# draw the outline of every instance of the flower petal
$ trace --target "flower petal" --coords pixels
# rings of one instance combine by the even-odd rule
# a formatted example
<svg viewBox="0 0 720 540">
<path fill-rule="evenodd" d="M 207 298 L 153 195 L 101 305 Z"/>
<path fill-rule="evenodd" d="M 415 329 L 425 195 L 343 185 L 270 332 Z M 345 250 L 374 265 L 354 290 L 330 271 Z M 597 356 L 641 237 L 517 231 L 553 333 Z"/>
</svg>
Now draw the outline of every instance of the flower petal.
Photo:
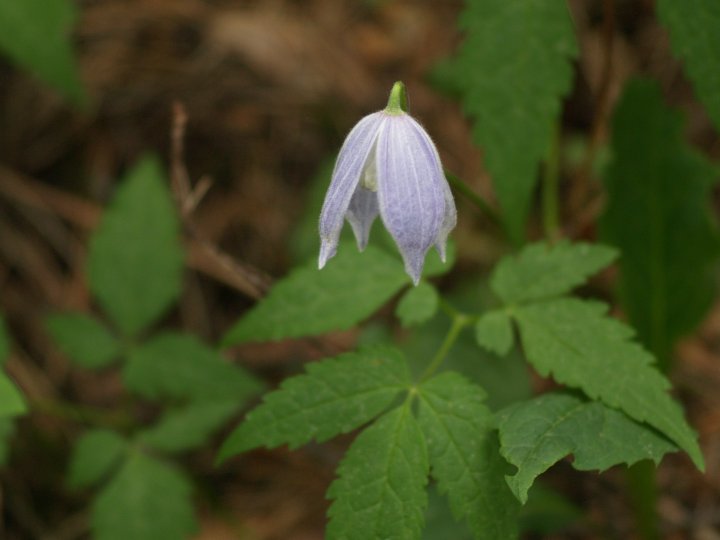
<svg viewBox="0 0 720 540">
<path fill-rule="evenodd" d="M 359 251 L 363 251 L 367 245 L 371 228 L 373 223 L 379 212 L 377 196 L 377 193 L 364 188 L 361 184 L 357 188 L 350 202 L 346 217 L 352 228 L 356 239 Z"/>
<path fill-rule="evenodd" d="M 348 207 L 361 177 L 365 163 L 375 143 L 379 128 L 385 117 L 382 113 L 373 113 L 360 120 L 351 131 L 347 137 L 340 151 L 333 173 L 331 182 L 320 214 L 319 227 L 321 246 L 319 258 L 319 268 L 323 267 L 329 258 L 335 255 L 339 237 Z"/>
<path fill-rule="evenodd" d="M 445 180 L 433 143 L 423 129 L 407 114 L 389 116 L 380 129 L 376 149 L 379 209 L 384 224 L 395 240 L 403 257 L 406 271 L 417 285 L 419 281 L 427 249 L 436 242 L 446 213 L 446 202 L 442 184 Z"/>
<path fill-rule="evenodd" d="M 434 243 L 435 247 L 441 258 L 442 262 L 446 262 L 446 244 L 448 235 L 455 227 L 457 223 L 457 212 L 453 196 L 445 175 L 443 171 L 441 182 L 445 204 L 442 224 Z M 438 152 L 434 144 L 420 124 L 411 118 L 413 127 L 418 133 L 418 137 L 426 147 L 426 152 L 431 155 L 436 163 L 437 168 L 442 172 L 443 170 Z"/>
</svg>

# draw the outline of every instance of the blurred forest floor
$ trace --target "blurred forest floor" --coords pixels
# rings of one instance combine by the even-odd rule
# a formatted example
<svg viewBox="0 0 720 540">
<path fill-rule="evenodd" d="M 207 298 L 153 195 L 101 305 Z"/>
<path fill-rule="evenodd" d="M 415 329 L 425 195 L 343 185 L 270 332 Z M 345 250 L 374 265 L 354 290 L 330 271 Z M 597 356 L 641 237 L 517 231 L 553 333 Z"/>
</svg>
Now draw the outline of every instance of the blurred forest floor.
<svg viewBox="0 0 720 540">
<path fill-rule="evenodd" d="M 60 309 L 93 310 L 83 276 L 88 235 L 124 170 L 147 151 L 169 159 L 173 103 L 182 102 L 188 118 L 184 155 L 191 179 L 212 178 L 211 187 L 192 217 L 205 242 L 238 262 L 233 268 L 199 248 L 190 250 L 184 297 L 169 321 L 214 342 L 292 262 L 292 232 L 304 215 L 305 201 L 315 174 L 338 150 L 347 131 L 362 116 L 383 107 L 392 81 L 403 80 L 408 86 L 412 111 L 434 137 L 446 166 L 491 200 L 493 191 L 482 167 L 482 153 L 472 145 L 469 125 L 456 102 L 434 90 L 428 79 L 434 65 L 452 52 L 461 39 L 456 27 L 461 1 L 262 0 L 84 0 L 75 35 L 83 79 L 93 104 L 86 112 L 74 110 L 32 77 L 0 59 L 0 303 L 16 342 L 8 368 L 36 410 L 21 421 L 9 469 L 3 472 L 1 538 L 69 540 L 86 536 L 87 498 L 64 489 L 64 473 L 71 442 L 80 429 L 73 416 L 42 409 L 42 404 L 66 401 L 109 408 L 124 396 L 117 373 L 89 374 L 75 370 L 51 343 L 41 321 L 49 311 Z M 213 469 L 214 447 L 185 458 L 199 485 L 195 496 L 201 514 L 201 539 L 309 540 L 322 538 L 327 503 L 323 496 L 349 437 L 297 451 L 256 451 Z M 616 1 L 616 25 L 605 25 L 601 1 L 571 1 L 582 51 L 574 87 L 565 105 L 563 133 L 569 138 L 590 133 L 602 143 L 608 128 L 608 112 L 630 74 L 646 72 L 661 80 L 667 101 L 686 112 L 689 139 L 715 158 L 720 157 L 720 144 L 669 51 L 665 32 L 654 22 L 652 1 Z M 666 457 L 658 473 L 664 539 L 720 540 L 720 303 L 697 334 L 680 345 L 672 378 L 698 432 L 709 470 L 701 476 L 683 454 Z M 548 482 L 584 510 L 585 518 L 563 533 L 545 538 L 633 538 L 633 524 L 621 469 L 602 474 L 579 474 L 563 463 L 548 474 Z M 349 332 L 321 339 L 242 347 L 232 351 L 235 358 L 274 383 L 306 361 L 350 347 L 357 334 Z M 496 234 L 460 200 L 460 226 L 454 234 L 462 260 L 443 286 L 491 266 L 498 254 Z M 582 181 L 570 153 L 563 174 L 565 233 L 574 238 L 594 238 L 593 209 L 573 203 L 574 183 Z M 597 178 L 591 176 L 588 190 L 597 192 Z"/>
</svg>

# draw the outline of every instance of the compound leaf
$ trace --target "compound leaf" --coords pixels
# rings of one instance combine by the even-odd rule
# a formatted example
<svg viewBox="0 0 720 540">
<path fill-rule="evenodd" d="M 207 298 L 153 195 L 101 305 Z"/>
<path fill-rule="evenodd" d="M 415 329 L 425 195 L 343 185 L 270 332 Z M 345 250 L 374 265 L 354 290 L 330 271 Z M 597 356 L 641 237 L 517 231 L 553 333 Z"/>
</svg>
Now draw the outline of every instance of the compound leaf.
<svg viewBox="0 0 720 540">
<path fill-rule="evenodd" d="M 127 441 L 117 433 L 112 431 L 99 429 L 87 432 L 75 443 L 70 463 L 68 478 L 69 485 L 74 488 L 85 487 L 97 483 L 109 474 L 122 460 L 127 450 Z"/>
<path fill-rule="evenodd" d="M 227 440 L 221 449 L 218 459 L 223 460 L 230 456 L 259 446 L 274 447 L 284 444 L 294 448 L 314 440 L 321 442 L 341 433 L 346 433 L 371 420 L 392 404 L 399 393 L 410 386 L 410 376 L 406 362 L 398 351 L 385 347 L 374 347 L 323 361 L 307 364 L 306 373 L 284 380 L 279 389 L 264 396 L 263 403 L 248 413 L 246 418 Z"/>
<path fill-rule="evenodd" d="M 518 534 L 517 526 L 519 505 L 505 482 L 504 476 L 508 471 L 508 465 L 500 455 L 493 415 L 484 403 L 485 393 L 483 389 L 469 382 L 458 373 L 448 372 L 427 381 L 420 387 L 418 421 L 427 442 L 433 477 L 437 480 L 440 491 L 446 494 L 455 517 L 467 521 L 476 538 L 515 539 Z"/>
<path fill-rule="evenodd" d="M 179 236 L 179 223 L 161 166 L 155 158 L 146 157 L 129 171 L 91 239 L 88 270 L 91 291 L 122 332 L 129 336 L 134 336 L 158 319 L 178 297 L 181 289 L 183 257 Z"/>
<path fill-rule="evenodd" d="M 587 278 L 610 264 L 617 255 L 616 250 L 607 246 L 561 241 L 554 245 L 539 243 L 529 245 L 516 255 L 503 258 L 496 267 L 492 275 L 490 283 L 493 292 L 507 304 L 511 304 L 534 301 L 564 294 L 585 282 Z"/>
<path fill-rule="evenodd" d="M 25 0 L 21 1 L 4 0 L 0 2 L 0 49 L 15 62 L 29 69 L 40 78 L 57 89 L 76 104 L 82 104 L 85 98 L 71 44 L 70 33 L 77 14 L 77 7 L 69 0 Z"/>
<path fill-rule="evenodd" d="M 407 290 L 398 303 L 396 310 L 396 314 L 400 319 L 403 326 L 407 327 L 423 323 L 433 317 L 437 310 L 439 303 L 439 298 L 437 290 L 430 284 L 426 282 L 421 282 L 420 284 Z"/>
<path fill-rule="evenodd" d="M 675 53 L 684 61 L 686 70 L 695 87 L 698 97 L 705 107 L 716 128 L 720 131 L 720 78 L 720 32 L 720 4 L 715 0 L 688 0 L 681 2 L 673 0 L 658 0 L 657 7 L 660 19 L 669 29 L 671 46 Z"/>
<path fill-rule="evenodd" d="M 202 446 L 212 434 L 237 412 L 240 406 L 237 400 L 230 401 L 213 401 L 192 403 L 182 408 L 168 411 L 156 425 L 141 432 L 138 436 L 138 440 L 143 444 L 155 450 L 172 453 L 186 451 Z"/>
<path fill-rule="evenodd" d="M 135 453 L 128 458 L 117 473 L 96 498 L 93 505 L 92 520 L 93 538 L 100 540 L 176 540 L 189 537 L 197 528 L 191 500 L 191 487 L 186 477 L 179 471 L 167 464 L 140 453 Z"/>
<path fill-rule="evenodd" d="M 351 446 L 338 469 L 338 477 L 329 488 L 328 497 L 334 500 L 328 512 L 330 519 L 326 533 L 328 540 L 377 540 L 390 538 L 408 540 L 419 539 L 424 522 L 424 512 L 427 505 L 426 487 L 429 470 L 428 456 L 423 434 L 410 409 L 407 403 L 387 413 L 359 435 Z"/>
<path fill-rule="evenodd" d="M 717 227 L 711 212 L 711 189 L 718 172 L 710 162 L 695 152 L 683 142 L 682 115 L 665 107 L 658 85 L 648 81 L 635 81 L 629 84 L 615 114 L 612 140 L 613 160 L 606 172 L 607 206 L 601 222 L 601 232 L 605 239 L 619 248 L 623 254 L 619 261 L 620 273 L 620 296 L 625 309 L 642 342 L 666 365 L 675 341 L 684 334 L 694 329 L 706 313 L 714 298 L 716 268 L 720 251 Z M 695 16 L 690 6 L 683 6 L 681 11 L 691 17 Z"/>
<path fill-rule="evenodd" d="M 278 340 L 287 338 L 321 334 L 333 330 L 347 329 L 369 316 L 410 281 L 398 259 L 373 246 L 369 246 L 360 254 L 355 247 L 348 244 L 341 244 L 336 255 L 323 270 L 319 271 L 315 262 L 296 269 L 288 276 L 276 284 L 267 296 L 234 325 L 224 338 L 224 344 L 229 345 L 252 341 Z"/>
<path fill-rule="evenodd" d="M 578 54 L 572 21 L 565 2 L 550 0 L 468 0 L 459 22 L 466 38 L 455 56 L 436 72 L 439 79 L 461 95 L 465 113 L 474 120 L 473 133 L 476 143 L 483 149 L 485 164 L 492 177 L 508 231 L 513 239 L 520 241 L 525 237 L 524 228 L 540 160 L 544 158 L 550 146 L 562 96 L 569 91 L 572 80 L 571 60 Z"/>
<path fill-rule="evenodd" d="M 528 491 L 536 477 L 568 454 L 574 454 L 573 466 L 579 470 L 605 470 L 614 465 L 624 463 L 630 465 L 643 459 L 651 459 L 658 464 L 665 453 L 677 451 L 677 447 L 652 429 L 628 418 L 625 414 L 598 401 L 589 401 L 573 395 L 557 393 L 550 393 L 511 407 L 501 414 L 500 429 L 501 452 L 506 459 L 518 469 L 514 475 L 507 477 L 508 484 L 521 502 L 526 503 Z"/>
<path fill-rule="evenodd" d="M 166 398 L 178 400 L 228 401 L 242 402 L 258 392 L 261 386 L 255 377 L 245 370 L 226 361 L 219 352 L 209 347 L 193 336 L 187 334 L 165 333 L 158 336 L 131 351 L 123 370 L 123 377 L 128 388 L 149 399 L 161 399 Z"/>
<path fill-rule="evenodd" d="M 46 323 L 48 330 L 60 348 L 68 357 L 79 365 L 86 368 L 100 368 L 109 364 L 119 356 L 121 348 L 118 341 L 107 328 L 96 319 L 87 315 L 79 313 L 66 313 L 49 316 Z"/>
<path fill-rule="evenodd" d="M 558 382 L 581 389 L 592 399 L 599 399 L 611 407 L 620 409 L 636 421 L 647 423 L 661 432 L 689 454 L 696 466 L 702 470 L 704 466 L 696 436 L 685 420 L 681 409 L 668 393 L 670 382 L 653 366 L 654 358 L 632 339 L 633 330 L 619 321 L 606 316 L 607 306 L 601 303 L 569 298 L 561 298 L 519 307 L 514 310 L 526 356 L 542 376 L 552 375 Z"/>
</svg>

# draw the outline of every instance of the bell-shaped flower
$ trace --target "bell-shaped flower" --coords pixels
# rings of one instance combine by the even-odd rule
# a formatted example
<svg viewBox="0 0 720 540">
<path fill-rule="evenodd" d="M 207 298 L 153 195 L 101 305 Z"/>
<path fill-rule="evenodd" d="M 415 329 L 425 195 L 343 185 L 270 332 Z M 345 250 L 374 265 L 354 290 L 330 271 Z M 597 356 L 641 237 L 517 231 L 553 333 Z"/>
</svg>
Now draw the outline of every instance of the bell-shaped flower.
<svg viewBox="0 0 720 540">
<path fill-rule="evenodd" d="M 444 174 L 436 147 L 422 126 L 405 111 L 407 102 L 403 83 L 398 82 L 393 86 L 387 108 L 364 117 L 349 133 L 340 151 L 320 215 L 319 231 L 321 240 L 319 268 L 323 268 L 327 261 L 335 255 L 344 218 L 351 224 L 360 252 L 367 246 L 371 226 L 378 214 L 397 245 L 404 261 L 405 269 L 415 284 L 419 282 L 426 254 L 431 246 L 435 246 L 444 262 L 447 237 L 456 224 L 456 210 L 452 194 Z"/>
</svg>

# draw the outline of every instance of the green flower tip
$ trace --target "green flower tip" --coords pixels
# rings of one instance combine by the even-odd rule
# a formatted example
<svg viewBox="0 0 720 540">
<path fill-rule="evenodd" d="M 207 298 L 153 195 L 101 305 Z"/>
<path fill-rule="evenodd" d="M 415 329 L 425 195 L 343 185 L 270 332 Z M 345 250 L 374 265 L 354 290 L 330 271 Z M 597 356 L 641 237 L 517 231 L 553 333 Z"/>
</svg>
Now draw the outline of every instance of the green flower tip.
<svg viewBox="0 0 720 540">
<path fill-rule="evenodd" d="M 397 115 L 407 113 L 409 108 L 406 88 L 403 82 L 399 81 L 394 83 L 393 87 L 392 87 L 385 112 L 389 114 Z"/>
</svg>

